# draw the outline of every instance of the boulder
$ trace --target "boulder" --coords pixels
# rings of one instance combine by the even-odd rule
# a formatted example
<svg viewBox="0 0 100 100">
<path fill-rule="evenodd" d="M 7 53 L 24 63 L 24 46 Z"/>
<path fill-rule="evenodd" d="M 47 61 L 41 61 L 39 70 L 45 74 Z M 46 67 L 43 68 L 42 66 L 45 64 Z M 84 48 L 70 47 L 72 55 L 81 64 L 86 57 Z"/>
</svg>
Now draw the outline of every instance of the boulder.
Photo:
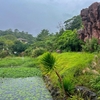
<svg viewBox="0 0 100 100">
<path fill-rule="evenodd" d="M 91 90 L 84 86 L 78 86 L 75 88 L 75 93 L 76 91 L 77 95 L 80 95 L 81 93 L 81 95 L 84 99 L 85 100 L 97 100 L 97 96 L 96 93 L 92 92 Z"/>
</svg>

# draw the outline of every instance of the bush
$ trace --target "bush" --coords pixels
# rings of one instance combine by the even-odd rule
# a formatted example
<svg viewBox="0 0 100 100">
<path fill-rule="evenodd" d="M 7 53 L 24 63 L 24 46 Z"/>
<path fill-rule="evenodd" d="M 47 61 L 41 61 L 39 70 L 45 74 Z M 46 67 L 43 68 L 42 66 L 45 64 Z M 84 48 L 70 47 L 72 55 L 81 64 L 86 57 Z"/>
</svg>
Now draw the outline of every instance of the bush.
<svg viewBox="0 0 100 100">
<path fill-rule="evenodd" d="M 99 96 L 100 94 L 100 75 L 95 78 L 91 79 L 90 83 L 91 87 L 95 89 L 95 90 L 99 92 L 97 92 Z"/>
<path fill-rule="evenodd" d="M 25 53 L 25 56 L 31 56 L 32 54 L 32 52 L 33 48 L 31 46 L 27 48 L 24 53 Z"/>
<path fill-rule="evenodd" d="M 11 49 L 12 47 L 12 52 L 17 55 L 18 55 L 23 52 L 27 49 L 28 45 L 23 43 L 19 41 L 15 41 L 14 45 L 12 45 Z M 17 53 L 14 53 L 15 52 Z"/>
<path fill-rule="evenodd" d="M 78 37 L 76 30 L 72 31 L 70 30 L 68 30 L 64 32 L 57 40 L 57 48 L 63 51 L 81 51 L 81 46 L 82 42 L 81 41 Z"/>
<path fill-rule="evenodd" d="M 73 93 L 74 89 L 74 84 L 70 78 L 67 77 L 63 79 L 63 84 L 65 92 L 69 95 Z"/>
<path fill-rule="evenodd" d="M 100 45 L 98 44 L 98 40 L 95 38 L 90 39 L 92 40 L 87 40 L 85 44 L 83 45 L 82 46 L 82 50 L 87 52 L 91 52 L 100 51 Z"/>
<path fill-rule="evenodd" d="M 35 48 L 37 49 L 33 50 L 32 55 L 32 57 L 37 57 L 41 55 L 46 52 L 46 50 L 42 48 Z"/>
<path fill-rule="evenodd" d="M 9 55 L 8 51 L 3 50 L 3 51 L 0 52 L 0 58 L 3 58 Z"/>
</svg>

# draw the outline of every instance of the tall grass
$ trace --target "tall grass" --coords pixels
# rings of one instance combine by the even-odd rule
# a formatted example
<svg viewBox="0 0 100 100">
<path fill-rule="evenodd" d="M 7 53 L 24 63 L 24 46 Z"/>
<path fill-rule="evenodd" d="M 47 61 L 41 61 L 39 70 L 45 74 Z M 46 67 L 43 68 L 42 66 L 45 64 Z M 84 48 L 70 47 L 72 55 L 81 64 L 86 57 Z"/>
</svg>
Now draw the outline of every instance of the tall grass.
<svg viewBox="0 0 100 100">
<path fill-rule="evenodd" d="M 63 85 L 66 92 L 70 97 L 70 93 L 71 94 L 75 91 L 73 91 L 75 87 L 74 83 L 71 81 L 73 80 L 67 77 L 66 79 L 66 76 L 63 80 Z"/>
<path fill-rule="evenodd" d="M 56 64 L 57 62 L 57 68 L 60 73 L 65 76 L 73 76 L 73 74 L 74 74 L 76 69 L 87 67 L 92 61 L 94 57 L 94 54 L 90 53 L 85 53 L 79 52 L 75 53 L 77 52 L 69 52 L 67 53 L 62 53 L 60 54 L 54 53 L 54 57 L 55 56 L 57 60 Z"/>
<path fill-rule="evenodd" d="M 57 54 L 59 53 L 53 53 L 53 55 L 56 59 L 56 68 L 61 77 L 62 79 L 63 77 L 63 85 L 66 92 L 68 94 L 72 97 L 67 100 L 83 100 L 83 99 L 80 94 L 78 95 L 74 93 L 73 94 L 74 88 L 75 86 L 80 85 L 84 86 L 88 88 L 92 91 L 94 91 L 97 95 L 99 99 L 100 97 L 100 54 L 94 53 L 77 52 L 66 52 L 68 53 L 63 53 Z M 52 72 L 48 73 L 51 79 L 51 80 L 54 84 L 54 86 L 59 86 L 58 80 L 56 75 L 55 75 L 54 71 L 50 71 Z M 40 59 L 42 56 L 39 57 L 39 58 Z M 84 70 L 86 71 L 84 74 Z M 88 70 L 89 69 L 91 70 Z M 44 71 L 45 73 L 45 70 Z M 96 73 L 97 72 L 99 73 Z"/>
<path fill-rule="evenodd" d="M 66 77 L 67 79 L 67 77 L 73 79 L 76 72 L 79 71 L 88 66 L 90 66 L 91 63 L 93 59 L 95 54 L 91 53 L 79 52 L 65 52 L 67 53 L 63 53 L 57 54 L 59 53 L 53 53 L 53 54 L 56 59 L 56 66 L 57 64 L 56 68 L 58 72 L 62 77 Z M 51 73 L 50 71 L 50 76 L 53 82 L 57 85 L 57 80 L 58 82 L 57 77 L 53 71 Z M 41 57 L 43 56 L 39 57 L 39 60 Z M 44 72 L 45 74 L 45 69 Z"/>
</svg>

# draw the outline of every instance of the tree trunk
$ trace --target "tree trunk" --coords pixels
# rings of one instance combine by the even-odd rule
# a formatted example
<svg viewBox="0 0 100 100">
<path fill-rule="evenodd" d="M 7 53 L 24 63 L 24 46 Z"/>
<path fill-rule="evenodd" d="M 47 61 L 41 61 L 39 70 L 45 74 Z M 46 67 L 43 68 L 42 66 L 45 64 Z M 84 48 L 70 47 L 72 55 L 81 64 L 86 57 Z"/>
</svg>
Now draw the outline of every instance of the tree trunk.
<svg viewBox="0 0 100 100">
<path fill-rule="evenodd" d="M 59 79 L 60 84 L 64 94 L 64 97 L 66 97 L 66 93 L 64 87 L 62 77 L 61 77 L 56 69 L 54 69 L 54 70 L 56 74 Z"/>
</svg>

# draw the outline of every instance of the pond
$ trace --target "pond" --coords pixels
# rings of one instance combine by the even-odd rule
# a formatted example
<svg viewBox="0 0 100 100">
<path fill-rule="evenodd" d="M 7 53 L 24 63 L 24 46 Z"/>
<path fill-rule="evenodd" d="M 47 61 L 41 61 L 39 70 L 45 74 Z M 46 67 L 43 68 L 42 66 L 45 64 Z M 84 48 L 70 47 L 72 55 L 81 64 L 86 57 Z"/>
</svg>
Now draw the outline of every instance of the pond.
<svg viewBox="0 0 100 100">
<path fill-rule="evenodd" d="M 14 78 L 16 79 L 12 78 L 0 78 L 0 100 L 53 100 L 48 90 L 46 89 L 45 84 L 42 78 L 38 77 L 30 77 L 26 78 Z"/>
</svg>

